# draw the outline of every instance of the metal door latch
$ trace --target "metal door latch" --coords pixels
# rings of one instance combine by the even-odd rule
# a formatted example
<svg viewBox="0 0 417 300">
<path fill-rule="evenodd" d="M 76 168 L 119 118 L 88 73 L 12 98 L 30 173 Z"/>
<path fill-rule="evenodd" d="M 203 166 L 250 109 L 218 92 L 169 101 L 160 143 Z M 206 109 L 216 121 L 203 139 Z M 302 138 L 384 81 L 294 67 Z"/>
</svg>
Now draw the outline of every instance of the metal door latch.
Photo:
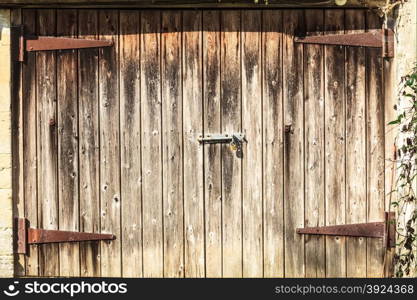
<svg viewBox="0 0 417 300">
<path fill-rule="evenodd" d="M 244 134 L 240 133 L 234 133 L 232 134 L 211 134 L 201 135 L 198 139 L 198 141 L 202 144 L 218 144 L 216 143 L 225 144 L 229 144 L 230 149 L 236 152 L 237 157 L 241 158 L 242 156 L 242 145 L 246 140 Z"/>
</svg>

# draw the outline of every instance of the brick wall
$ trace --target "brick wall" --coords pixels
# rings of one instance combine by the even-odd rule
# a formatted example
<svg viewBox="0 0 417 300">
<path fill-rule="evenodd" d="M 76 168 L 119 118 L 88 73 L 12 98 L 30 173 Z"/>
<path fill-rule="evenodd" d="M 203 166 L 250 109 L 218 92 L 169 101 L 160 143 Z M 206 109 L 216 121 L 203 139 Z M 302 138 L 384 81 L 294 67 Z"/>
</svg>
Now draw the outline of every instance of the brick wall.
<svg viewBox="0 0 417 300">
<path fill-rule="evenodd" d="M 11 142 L 10 99 L 11 90 L 10 81 L 11 77 L 10 60 L 10 11 L 6 9 L 0 9 L 0 56 L 1 60 L 0 67 L 0 277 L 8 277 L 13 276 L 13 256 L 12 233 L 12 217 L 11 164 Z"/>
</svg>

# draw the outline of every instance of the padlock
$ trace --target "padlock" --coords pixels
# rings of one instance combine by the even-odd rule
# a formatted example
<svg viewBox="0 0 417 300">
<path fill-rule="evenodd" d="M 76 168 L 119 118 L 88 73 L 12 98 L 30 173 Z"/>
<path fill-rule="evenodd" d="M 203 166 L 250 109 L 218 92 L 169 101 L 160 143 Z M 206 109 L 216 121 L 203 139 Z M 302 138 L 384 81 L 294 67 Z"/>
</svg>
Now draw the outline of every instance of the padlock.
<svg viewBox="0 0 417 300">
<path fill-rule="evenodd" d="M 230 148 L 232 151 L 236 151 L 238 148 L 237 144 L 235 142 L 231 142 L 230 144 Z"/>
</svg>

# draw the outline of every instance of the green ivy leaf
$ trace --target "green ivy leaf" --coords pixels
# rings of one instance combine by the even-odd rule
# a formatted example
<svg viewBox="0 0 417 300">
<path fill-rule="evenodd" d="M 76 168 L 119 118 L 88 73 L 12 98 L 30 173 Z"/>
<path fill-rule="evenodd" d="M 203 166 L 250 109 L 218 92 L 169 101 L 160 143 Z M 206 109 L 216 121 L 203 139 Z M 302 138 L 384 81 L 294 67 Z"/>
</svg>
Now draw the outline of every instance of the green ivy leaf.
<svg viewBox="0 0 417 300">
<path fill-rule="evenodd" d="M 387 124 L 389 125 L 393 125 L 402 123 L 401 122 L 401 120 L 399 119 L 392 121 Z"/>
</svg>

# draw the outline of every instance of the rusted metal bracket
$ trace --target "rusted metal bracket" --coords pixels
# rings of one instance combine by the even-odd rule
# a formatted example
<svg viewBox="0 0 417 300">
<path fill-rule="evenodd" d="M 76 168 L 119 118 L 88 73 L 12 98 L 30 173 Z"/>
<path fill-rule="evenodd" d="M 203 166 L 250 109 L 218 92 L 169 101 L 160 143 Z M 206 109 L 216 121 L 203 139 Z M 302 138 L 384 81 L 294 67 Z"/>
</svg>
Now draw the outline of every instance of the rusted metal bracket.
<svg viewBox="0 0 417 300">
<path fill-rule="evenodd" d="M 28 220 L 24 218 L 18 218 L 14 220 L 16 225 L 15 245 L 16 253 L 21 254 L 26 254 L 28 249 L 27 245 L 40 244 L 71 242 L 94 241 L 105 240 L 114 240 L 116 235 L 110 234 L 89 233 L 55 230 L 35 229 L 30 227 Z"/>
<path fill-rule="evenodd" d="M 314 44 L 347 46 L 360 47 L 381 48 L 382 52 L 382 57 L 389 58 L 394 57 L 394 32 L 390 29 L 380 29 L 382 30 L 359 33 L 335 34 L 327 34 L 314 36 L 298 37 L 294 39 L 294 43 Z"/>
<path fill-rule="evenodd" d="M 396 240 L 395 221 L 395 213 L 391 212 L 385 212 L 385 221 L 381 222 L 362 223 L 356 224 L 337 225 L 331 226 L 299 228 L 295 231 L 300 234 L 321 235 L 343 236 L 360 237 L 379 238 L 383 238 L 386 243 L 387 247 L 391 248 L 395 247 Z"/>
<path fill-rule="evenodd" d="M 17 43 L 16 51 L 18 52 L 15 56 L 18 61 L 23 62 L 25 58 L 25 52 L 41 51 L 64 50 L 77 49 L 94 48 L 105 47 L 109 47 L 113 46 L 113 41 L 97 40 L 88 39 L 70 38 L 59 37 L 49 36 L 38 36 L 25 34 L 24 30 L 24 26 L 16 26 L 13 31 L 18 35 L 16 43 Z"/>
</svg>

